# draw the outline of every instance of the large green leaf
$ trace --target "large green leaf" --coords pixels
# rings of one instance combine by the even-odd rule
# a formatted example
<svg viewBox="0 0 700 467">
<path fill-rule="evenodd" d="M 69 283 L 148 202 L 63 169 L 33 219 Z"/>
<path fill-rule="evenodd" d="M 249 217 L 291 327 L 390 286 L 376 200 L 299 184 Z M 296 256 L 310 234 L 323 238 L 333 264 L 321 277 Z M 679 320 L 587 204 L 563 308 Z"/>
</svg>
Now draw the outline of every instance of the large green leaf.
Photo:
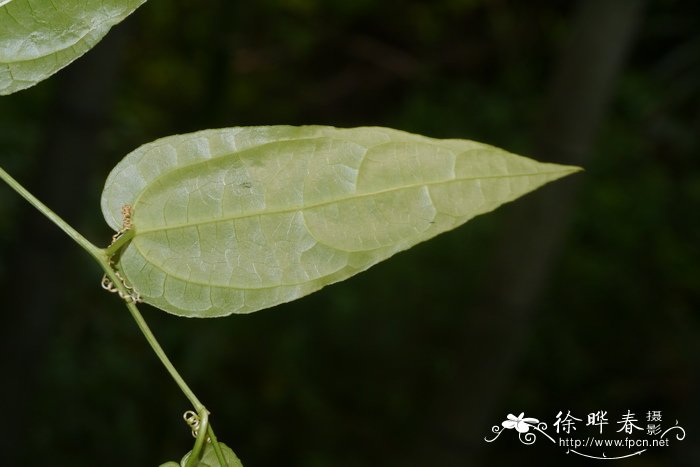
<svg viewBox="0 0 700 467">
<path fill-rule="evenodd" d="M 123 226 L 122 206 L 131 205 L 134 237 L 120 255 L 117 266 L 146 302 L 179 316 L 212 317 L 251 312 L 292 300 L 349 277 L 397 253 L 516 198 L 548 182 L 579 170 L 575 167 L 541 163 L 483 144 L 465 140 L 439 140 L 383 128 L 338 129 L 324 126 L 275 126 L 210 130 L 164 138 L 138 148 L 119 163 L 109 176 L 102 196 L 102 210 L 109 225 L 116 230 Z"/>
<path fill-rule="evenodd" d="M 147 0 L 13 0 L 0 8 L 0 94 L 5 95 L 30 87 L 55 73 L 92 48 L 108 32 L 111 27 L 120 22 Z"/>
</svg>

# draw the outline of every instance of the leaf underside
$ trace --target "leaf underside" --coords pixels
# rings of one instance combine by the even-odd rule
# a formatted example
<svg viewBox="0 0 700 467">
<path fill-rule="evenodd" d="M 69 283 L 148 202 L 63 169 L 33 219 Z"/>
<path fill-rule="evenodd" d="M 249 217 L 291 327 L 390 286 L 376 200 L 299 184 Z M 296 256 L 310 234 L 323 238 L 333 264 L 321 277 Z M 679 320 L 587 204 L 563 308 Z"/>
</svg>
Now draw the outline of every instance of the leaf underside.
<svg viewBox="0 0 700 467">
<path fill-rule="evenodd" d="M 0 7 L 0 95 L 6 95 L 29 87 L 47 78 L 85 53 L 101 40 L 108 31 L 147 0 L 14 0 Z"/>
<path fill-rule="evenodd" d="M 382 127 L 343 129 L 323 126 L 272 126 L 219 129 L 168 137 L 146 144 L 126 156 L 109 175 L 102 197 L 102 210 L 109 225 L 117 231 L 122 227 L 122 206 L 131 205 L 134 236 L 120 254 L 117 266 L 146 302 L 176 315 L 191 317 L 214 317 L 255 311 L 299 298 L 332 283 L 341 281 L 407 248 L 460 225 L 479 214 L 485 213 L 546 183 L 579 170 L 575 167 L 541 163 L 481 143 L 465 140 L 438 140 Z"/>
</svg>

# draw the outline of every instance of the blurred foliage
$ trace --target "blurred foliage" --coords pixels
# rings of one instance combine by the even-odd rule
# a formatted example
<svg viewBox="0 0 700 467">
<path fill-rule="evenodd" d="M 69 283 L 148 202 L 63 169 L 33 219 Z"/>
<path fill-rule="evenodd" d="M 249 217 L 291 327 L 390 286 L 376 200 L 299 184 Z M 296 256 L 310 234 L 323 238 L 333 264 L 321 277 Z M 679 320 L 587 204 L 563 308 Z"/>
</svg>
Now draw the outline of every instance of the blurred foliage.
<svg viewBox="0 0 700 467">
<path fill-rule="evenodd" d="M 102 182 L 113 165 L 133 148 L 159 137 L 206 128 L 258 124 L 384 125 L 434 136 L 472 138 L 529 155 L 553 68 L 569 30 L 573 2 L 457 0 L 387 2 L 295 0 L 247 2 L 224 0 L 148 2 L 85 57 L 53 78 L 29 90 L 0 100 L 0 163 L 35 193 L 72 193 L 80 185 L 83 194 L 64 206 L 49 194 L 46 203 L 97 243 L 107 244 L 110 236 L 98 208 Z M 508 412 L 554 418 L 558 410 L 661 411 L 688 428 L 700 414 L 697 385 L 700 321 L 700 169 L 700 3 L 688 0 L 649 0 L 645 17 L 582 183 L 566 245 L 539 306 L 506 397 L 498 402 L 494 425 Z M 515 203 L 388 261 L 359 276 L 298 301 L 252 315 L 205 321 L 174 318 L 155 310 L 145 310 L 147 320 L 186 379 L 211 410 L 218 437 L 232 447 L 247 466 L 408 466 L 415 451 L 435 452 L 435 466 L 443 466 L 429 409 L 462 370 L 454 350 L 462 337 L 460 327 L 493 256 L 493 238 L 504 226 L 504 213 L 519 208 Z M 20 343 L 3 349 L 4 400 L 23 414 L 23 425 L 4 420 L 2 456 L 12 452 L 17 465 L 71 465 L 151 465 L 183 455 L 193 442 L 181 417 L 188 405 L 148 349 L 120 302 L 99 289 L 99 272 L 82 253 L 6 188 L 0 188 L 0 275 L 3 329 Z M 484 465 L 584 464 L 556 450 L 530 451 L 513 439 L 490 445 L 477 440 Z M 624 465 L 699 465 L 698 436 L 689 429 L 687 439 Z M 89 65 L 111 61 L 111 91 L 80 121 L 62 102 L 109 83 L 91 76 Z M 68 151 L 52 153 L 60 124 L 77 133 Z M 506 343 L 486 339 L 473 344 L 473 360 Z M 90 168 L 78 181 L 66 182 L 79 167 Z M 40 269 L 50 269 L 50 282 L 36 282 Z"/>
</svg>

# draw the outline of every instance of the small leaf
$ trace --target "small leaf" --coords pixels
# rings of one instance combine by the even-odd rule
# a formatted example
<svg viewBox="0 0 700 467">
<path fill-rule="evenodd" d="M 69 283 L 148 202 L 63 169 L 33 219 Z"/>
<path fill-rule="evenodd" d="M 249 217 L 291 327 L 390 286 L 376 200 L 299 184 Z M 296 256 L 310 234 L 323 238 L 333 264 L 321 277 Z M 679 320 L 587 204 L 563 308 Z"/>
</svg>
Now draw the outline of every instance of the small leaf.
<svg viewBox="0 0 700 467">
<path fill-rule="evenodd" d="M 181 467 L 179 463 L 172 461 L 170 461 L 160 465 L 159 467 Z"/>
<path fill-rule="evenodd" d="M 101 40 L 111 27 L 117 24 L 147 0 L 14 0 L 0 7 L 0 95 L 6 95 L 29 87 L 47 78 L 85 53 Z"/>
<path fill-rule="evenodd" d="M 207 443 L 204 448 L 202 458 L 196 465 L 196 467 L 223 467 L 219 462 L 212 444 Z M 223 454 L 224 459 L 228 465 L 228 467 L 243 467 L 242 463 L 232 450 L 223 443 L 219 442 L 219 445 Z M 176 464 L 172 467 L 185 467 L 191 454 L 190 450 L 183 458 L 179 466 Z"/>
<path fill-rule="evenodd" d="M 460 225 L 479 214 L 485 213 L 546 183 L 579 170 L 575 167 L 541 163 L 480 143 L 464 140 L 438 140 L 384 128 L 339 129 L 321 126 L 275 126 L 211 130 L 164 138 L 138 148 L 121 161 L 108 177 L 102 197 L 102 210 L 109 225 L 117 231 L 122 227 L 122 206 L 131 205 L 134 236 L 119 258 L 118 267 L 146 302 L 181 317 L 212 317 L 251 312 L 299 298 L 332 283 L 341 281 L 407 248 Z"/>
</svg>

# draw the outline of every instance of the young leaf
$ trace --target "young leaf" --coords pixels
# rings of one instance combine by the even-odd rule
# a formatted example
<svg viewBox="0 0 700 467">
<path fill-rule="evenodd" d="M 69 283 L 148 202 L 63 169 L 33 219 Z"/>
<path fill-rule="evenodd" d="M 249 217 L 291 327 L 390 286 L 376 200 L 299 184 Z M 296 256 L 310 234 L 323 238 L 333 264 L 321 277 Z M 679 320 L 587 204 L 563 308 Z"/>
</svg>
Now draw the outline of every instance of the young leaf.
<svg viewBox="0 0 700 467">
<path fill-rule="evenodd" d="M 189 317 L 213 317 L 252 312 L 295 299 L 356 274 L 404 249 L 458 226 L 477 215 L 487 212 L 548 182 L 579 170 L 575 167 L 541 163 L 483 144 L 466 140 L 439 140 L 384 128 L 340 129 L 322 126 L 274 126 L 210 130 L 164 138 L 145 145 L 126 156 L 109 175 L 102 197 L 102 211 L 109 225 L 117 231 L 123 226 L 122 206 L 131 205 L 133 237 L 118 257 L 117 266 L 146 302 L 174 314 Z"/>
<path fill-rule="evenodd" d="M 101 40 L 111 27 L 119 23 L 147 0 L 14 0 L 0 7 L 0 95 L 6 95 L 29 87 L 47 78 L 85 53 Z"/>
</svg>

